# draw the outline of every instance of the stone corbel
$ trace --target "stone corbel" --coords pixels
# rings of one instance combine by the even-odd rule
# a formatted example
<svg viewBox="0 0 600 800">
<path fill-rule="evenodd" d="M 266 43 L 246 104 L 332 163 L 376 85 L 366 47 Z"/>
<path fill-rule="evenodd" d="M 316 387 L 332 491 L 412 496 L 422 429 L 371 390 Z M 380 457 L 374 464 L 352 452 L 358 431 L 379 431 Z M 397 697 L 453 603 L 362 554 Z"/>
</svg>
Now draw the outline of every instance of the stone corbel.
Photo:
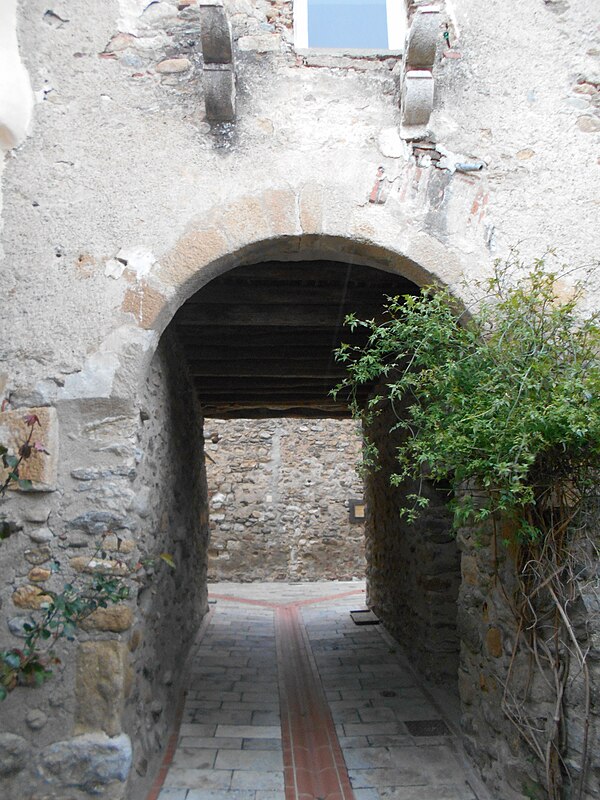
<svg viewBox="0 0 600 800">
<path fill-rule="evenodd" d="M 204 62 L 203 75 L 206 117 L 210 122 L 232 122 L 235 116 L 235 71 L 234 66 L 231 27 L 224 8 L 218 0 L 203 0 L 200 4 L 201 42 Z"/>
<path fill-rule="evenodd" d="M 441 16 L 438 6 L 421 6 L 414 14 L 407 35 L 401 83 L 401 136 L 406 139 L 420 139 L 426 134 L 430 116 L 433 109 L 434 95 L 434 85 L 433 70 L 439 33 Z"/>
</svg>

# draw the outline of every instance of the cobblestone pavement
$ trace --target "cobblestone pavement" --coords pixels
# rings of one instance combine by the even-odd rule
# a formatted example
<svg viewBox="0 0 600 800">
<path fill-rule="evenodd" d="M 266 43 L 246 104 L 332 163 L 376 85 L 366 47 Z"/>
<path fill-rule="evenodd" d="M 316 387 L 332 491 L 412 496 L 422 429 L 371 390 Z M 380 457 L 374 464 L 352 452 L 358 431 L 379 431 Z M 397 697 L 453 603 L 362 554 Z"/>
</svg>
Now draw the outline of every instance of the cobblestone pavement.
<svg viewBox="0 0 600 800">
<path fill-rule="evenodd" d="M 148 800 L 277 800 L 487 800 L 489 796 L 473 775 L 463 756 L 451 722 L 417 679 L 399 645 L 378 625 L 355 625 L 348 611 L 365 607 L 363 582 L 310 583 L 306 584 L 212 584 L 209 595 L 214 601 L 209 624 L 195 653 L 179 736 L 161 789 L 156 785 Z"/>
</svg>

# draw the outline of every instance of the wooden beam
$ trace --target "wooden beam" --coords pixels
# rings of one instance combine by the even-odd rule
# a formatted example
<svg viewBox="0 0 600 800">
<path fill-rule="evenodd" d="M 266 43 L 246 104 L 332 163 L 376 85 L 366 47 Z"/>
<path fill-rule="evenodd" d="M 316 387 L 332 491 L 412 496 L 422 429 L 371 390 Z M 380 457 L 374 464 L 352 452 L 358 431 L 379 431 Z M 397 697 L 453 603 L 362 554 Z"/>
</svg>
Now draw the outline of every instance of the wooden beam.
<svg viewBox="0 0 600 800">
<path fill-rule="evenodd" d="M 285 376 L 203 376 L 195 379 L 195 385 L 207 391 L 240 391 L 244 392 L 252 389 L 293 391 L 297 390 L 310 389 L 317 386 L 326 387 L 328 379 L 320 377 L 316 378 L 305 377 L 297 378 Z"/>
<path fill-rule="evenodd" d="M 184 304 L 174 317 L 176 327 L 222 325 L 227 324 L 254 327 L 268 327 L 272 326 L 294 328 L 298 327 L 335 329 L 343 326 L 346 315 L 354 312 L 358 318 L 381 318 L 380 309 L 358 304 L 313 306 L 300 306 L 294 307 L 282 304 L 260 305 L 251 304 L 237 305 L 220 304 L 195 306 Z"/>
<path fill-rule="evenodd" d="M 267 402 L 263 403 L 235 403 L 201 404 L 204 416 L 219 417 L 260 417 L 283 416 L 304 416 L 319 415 L 325 417 L 335 416 L 340 417 L 350 417 L 349 411 L 346 407 L 334 404 L 310 403 L 290 403 Z"/>
<path fill-rule="evenodd" d="M 321 329 L 278 327 L 272 325 L 268 328 L 235 326 L 197 326 L 191 325 L 176 326 L 176 338 L 184 346 L 199 345 L 241 348 L 272 346 L 274 342 L 281 346 L 300 347 L 328 347 L 332 350 L 340 340 L 353 344 L 363 344 L 367 335 L 360 329 L 353 334 L 347 326 L 338 329 L 332 328 Z"/>
<path fill-rule="evenodd" d="M 303 378 L 307 377 L 326 380 L 331 378 L 334 382 L 345 374 L 343 367 L 333 364 L 324 364 L 311 359 L 306 359 L 293 361 L 273 359 L 268 361 L 253 361 L 249 359 L 232 359 L 222 358 L 217 360 L 208 360 L 190 361 L 188 365 L 192 377 L 196 378 L 204 376 L 243 377 L 275 377 L 282 376 L 298 378 Z"/>
<path fill-rule="evenodd" d="M 279 285 L 262 286 L 234 284 L 223 284 L 217 279 L 204 287 L 183 304 L 187 307 L 197 307 L 201 305 L 226 304 L 245 304 L 250 300 L 253 304 L 260 305 L 282 304 L 295 306 L 310 305 L 363 305 L 370 304 L 379 309 L 386 303 L 386 296 L 410 294 L 410 284 L 406 283 L 382 286 L 366 286 L 362 287 L 350 286 L 321 286 Z"/>
<path fill-rule="evenodd" d="M 205 419 L 262 419 L 285 418 L 310 419 L 348 419 L 350 414 L 334 409 L 315 409 L 291 406 L 281 409 L 259 408 L 254 409 L 215 407 L 203 409 L 203 415 Z"/>
<path fill-rule="evenodd" d="M 410 280 L 397 272 L 388 272 L 381 269 L 338 261 L 294 261 L 278 262 L 274 261 L 236 267 L 218 277 L 212 282 L 227 283 L 237 283 L 243 280 L 255 283 L 263 282 L 304 283 L 344 284 L 348 282 L 365 286 L 398 282 L 406 283 L 417 292 L 419 288 Z"/>
<path fill-rule="evenodd" d="M 229 352 L 234 352 L 237 359 L 259 361 L 271 360 L 275 359 L 296 360 L 310 359 L 325 364 L 335 361 L 332 346 L 306 346 L 299 342 L 295 346 L 285 345 L 280 345 L 276 339 L 268 345 L 254 346 L 242 346 L 230 349 Z M 191 361 L 206 360 L 215 360 L 227 358 L 226 354 L 228 349 L 223 346 L 213 345 L 208 346 L 201 341 L 195 343 L 185 343 L 186 357 Z"/>
</svg>

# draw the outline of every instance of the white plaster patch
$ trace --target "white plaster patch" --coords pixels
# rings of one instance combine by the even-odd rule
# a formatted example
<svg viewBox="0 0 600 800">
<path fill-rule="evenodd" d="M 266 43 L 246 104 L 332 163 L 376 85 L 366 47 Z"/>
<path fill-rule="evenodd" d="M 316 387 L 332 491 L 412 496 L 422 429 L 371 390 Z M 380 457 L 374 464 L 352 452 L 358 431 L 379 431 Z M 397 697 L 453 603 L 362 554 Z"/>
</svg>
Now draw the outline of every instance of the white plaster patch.
<svg viewBox="0 0 600 800">
<path fill-rule="evenodd" d="M 119 0 L 119 7 L 120 17 L 117 22 L 119 31 L 134 34 L 137 32 L 139 19 L 145 9 L 149 5 L 149 0 Z"/>
<path fill-rule="evenodd" d="M 125 264 L 120 261 L 116 259 L 111 259 L 106 262 L 105 267 L 105 275 L 114 279 L 117 279 L 121 277 L 123 273 L 125 268 Z"/>
<path fill-rule="evenodd" d="M 129 248 L 122 248 L 117 254 L 117 260 L 122 261 L 127 268 L 135 273 L 137 278 L 141 279 L 145 277 L 150 273 L 152 266 L 156 263 L 156 259 L 150 250 L 142 246 L 136 246 Z"/>
<path fill-rule="evenodd" d="M 36 385 L 36 390 L 45 402 L 85 398 L 104 398 L 113 396 L 117 374 L 123 367 L 132 348 L 139 348 L 143 353 L 155 346 L 156 336 L 155 331 L 143 330 L 136 326 L 126 325 L 111 332 L 102 343 L 97 351 L 87 358 L 81 371 L 66 376 L 64 386 L 59 388 L 53 381 L 43 380 Z"/>
<path fill-rule="evenodd" d="M 408 150 L 405 143 L 400 137 L 398 130 L 394 127 L 382 129 L 379 134 L 378 141 L 379 151 L 386 157 L 395 158 L 399 158 L 403 157 L 408 160 Z"/>
</svg>

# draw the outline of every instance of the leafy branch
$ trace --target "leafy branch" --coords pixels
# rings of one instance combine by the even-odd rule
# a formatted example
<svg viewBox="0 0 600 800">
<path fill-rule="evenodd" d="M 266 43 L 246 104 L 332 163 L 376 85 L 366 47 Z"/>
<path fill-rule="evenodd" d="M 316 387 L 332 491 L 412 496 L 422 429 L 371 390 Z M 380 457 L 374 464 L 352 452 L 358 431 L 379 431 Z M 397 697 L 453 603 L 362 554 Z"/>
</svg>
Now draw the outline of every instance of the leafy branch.
<svg viewBox="0 0 600 800">
<path fill-rule="evenodd" d="M 497 262 L 492 278 L 476 285 L 480 300 L 469 313 L 461 312 L 449 291 L 436 286 L 425 287 L 418 296 L 388 298 L 383 323 L 347 317 L 351 331 L 362 327 L 369 336 L 364 347 L 341 345 L 336 354 L 348 372 L 334 393 L 347 395 L 352 412 L 364 423 L 370 469 L 377 463 L 377 443 L 368 433 L 376 417 L 390 407 L 396 416 L 391 428 L 398 442 L 392 486 L 416 480 L 418 489 L 408 496 L 400 513 L 412 522 L 429 502 L 422 492 L 423 474 L 433 481 L 449 481 L 454 491 L 454 527 L 507 520 L 513 524 L 517 546 L 517 592 L 505 592 L 515 617 L 516 637 L 512 665 L 525 660 L 554 697 L 552 719 L 541 727 L 530 699 L 531 679 L 521 686 L 511 665 L 505 683 L 503 709 L 542 763 L 549 798 L 558 800 L 566 782 L 574 783 L 566 766 L 564 696 L 574 680 L 582 680 L 586 702 L 582 724 L 587 732 L 590 714 L 588 648 L 578 637 L 572 617 L 576 599 L 585 591 L 597 588 L 597 517 L 590 512 L 597 504 L 597 486 L 600 473 L 600 315 L 581 316 L 579 309 L 585 286 L 564 286 L 562 276 L 546 269 L 545 259 L 538 259 L 527 272 L 515 256 L 505 263 Z M 586 732 L 573 798 L 583 798 L 588 751 Z M 366 388 L 376 392 L 363 406 L 360 401 Z"/>
<path fill-rule="evenodd" d="M 60 662 L 54 651 L 57 641 L 63 638 L 73 641 L 82 622 L 99 608 L 106 608 L 111 603 L 117 603 L 129 598 L 129 588 L 120 577 L 109 576 L 94 571 L 90 578 L 81 582 L 65 583 L 60 594 L 45 588 L 39 590 L 40 595 L 49 596 L 49 600 L 41 605 L 41 617 L 23 625 L 24 636 L 24 647 L 0 651 L 0 701 L 4 700 L 10 691 L 19 686 L 39 686 L 52 675 L 52 667 Z M 101 552 L 101 543 L 88 562 L 91 565 Z M 61 569 L 57 561 L 52 564 L 54 573 Z"/>
<path fill-rule="evenodd" d="M 45 587 L 38 590 L 40 594 L 49 599 L 40 606 L 41 613 L 23 625 L 24 647 L 0 651 L 0 701 L 4 700 L 17 686 L 41 686 L 53 673 L 53 667 L 61 662 L 54 651 L 58 641 L 64 638 L 69 641 L 75 640 L 77 630 L 86 619 L 97 610 L 127 599 L 130 593 L 129 588 L 122 577 L 107 575 L 95 570 L 89 578 L 79 577 L 63 585 L 62 591 L 56 592 Z M 25 441 L 19 446 L 16 453 L 11 453 L 7 447 L 0 445 L 0 457 L 3 467 L 8 471 L 0 487 L 0 499 L 4 496 L 9 487 L 15 483 L 22 489 L 31 489 L 31 481 L 20 477 L 21 466 L 35 453 L 49 454 L 44 445 L 34 439 L 36 426 L 40 426 L 39 418 L 32 413 L 24 417 L 28 431 Z M 121 560 L 116 563 L 121 567 L 125 567 L 129 577 L 140 580 L 139 571 L 154 565 L 158 559 L 175 568 L 172 556 L 167 553 L 160 553 L 156 559 L 150 558 L 136 564 L 127 564 Z M 107 555 L 100 540 L 86 567 L 92 568 L 98 556 L 104 560 Z M 12 532 L 10 524 L 0 521 L 0 540 L 7 538 Z M 52 572 L 60 572 L 60 564 L 56 560 L 52 564 Z"/>
<path fill-rule="evenodd" d="M 40 426 L 39 418 L 34 414 L 29 414 L 23 418 L 28 428 L 28 433 L 25 441 L 21 444 L 16 453 L 11 453 L 7 447 L 0 443 L 0 458 L 2 465 L 7 471 L 6 476 L 0 485 L 0 498 L 4 496 L 11 484 L 15 483 L 23 490 L 31 489 L 32 481 L 20 477 L 20 467 L 35 453 L 49 454 L 44 445 L 33 439 L 36 425 Z M 11 532 L 10 526 L 0 522 L 0 540 L 7 538 Z"/>
</svg>

